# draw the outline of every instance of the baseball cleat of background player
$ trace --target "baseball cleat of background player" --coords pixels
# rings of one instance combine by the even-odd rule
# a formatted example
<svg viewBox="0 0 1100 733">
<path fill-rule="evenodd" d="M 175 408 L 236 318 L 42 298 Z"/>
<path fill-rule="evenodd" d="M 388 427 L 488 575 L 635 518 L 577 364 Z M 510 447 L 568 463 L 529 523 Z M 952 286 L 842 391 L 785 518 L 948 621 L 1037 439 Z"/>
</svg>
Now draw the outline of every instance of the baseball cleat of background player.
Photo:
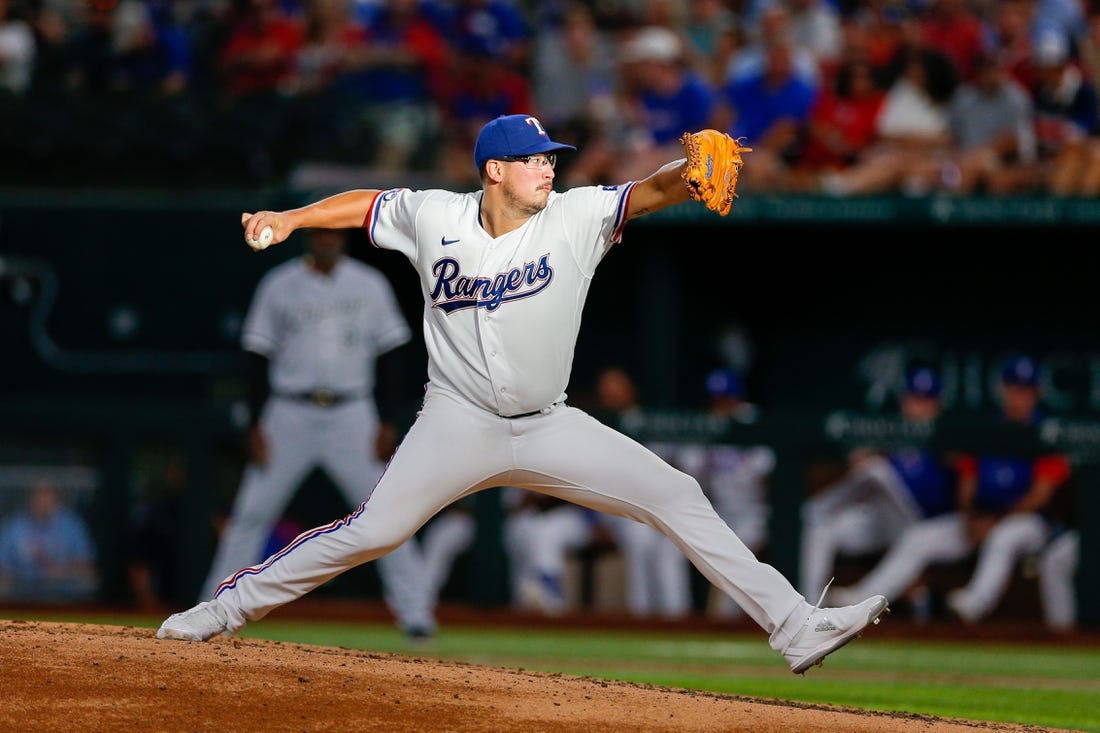
<svg viewBox="0 0 1100 733">
<path fill-rule="evenodd" d="M 158 639 L 172 639 L 186 641 L 205 641 L 214 636 L 227 631 L 228 617 L 217 601 L 213 600 L 201 603 L 186 611 L 173 614 L 163 622 L 156 635 Z"/>
<path fill-rule="evenodd" d="M 805 622 L 781 651 L 784 657 L 789 663 L 793 673 L 802 674 L 811 667 L 822 664 L 824 657 L 840 648 L 861 635 L 863 629 L 869 625 L 879 623 L 883 615 L 889 613 L 888 601 L 884 596 L 875 595 L 857 604 L 838 608 L 814 608 Z"/>
</svg>

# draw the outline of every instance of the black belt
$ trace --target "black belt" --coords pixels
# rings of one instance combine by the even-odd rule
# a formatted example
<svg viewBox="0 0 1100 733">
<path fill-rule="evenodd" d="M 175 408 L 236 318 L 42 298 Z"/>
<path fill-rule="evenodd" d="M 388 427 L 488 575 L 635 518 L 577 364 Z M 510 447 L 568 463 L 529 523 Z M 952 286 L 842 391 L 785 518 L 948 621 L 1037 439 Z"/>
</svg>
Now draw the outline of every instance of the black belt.
<svg viewBox="0 0 1100 733">
<path fill-rule="evenodd" d="M 509 419 L 517 419 L 537 415 L 545 411 L 548 412 L 554 407 L 563 403 L 559 402 L 556 402 L 546 408 L 509 416 L 500 416 Z"/>
<path fill-rule="evenodd" d="M 339 393 L 329 390 L 320 390 L 296 393 L 275 393 L 279 397 L 297 401 L 308 402 L 315 406 L 322 407 L 328 407 L 355 400 L 362 399 L 364 395 L 358 392 Z"/>
</svg>

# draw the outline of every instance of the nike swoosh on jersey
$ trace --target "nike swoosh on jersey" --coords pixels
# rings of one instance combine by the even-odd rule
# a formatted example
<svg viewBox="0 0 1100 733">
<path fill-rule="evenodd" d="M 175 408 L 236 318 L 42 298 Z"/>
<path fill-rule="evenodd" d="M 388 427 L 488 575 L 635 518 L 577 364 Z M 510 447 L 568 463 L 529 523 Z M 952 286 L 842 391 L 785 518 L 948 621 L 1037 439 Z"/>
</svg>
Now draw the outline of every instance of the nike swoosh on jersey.
<svg viewBox="0 0 1100 733">
<path fill-rule="evenodd" d="M 441 246 L 445 246 L 456 243 L 460 241 L 460 239 L 448 239 L 445 237 L 441 237 Z"/>
</svg>

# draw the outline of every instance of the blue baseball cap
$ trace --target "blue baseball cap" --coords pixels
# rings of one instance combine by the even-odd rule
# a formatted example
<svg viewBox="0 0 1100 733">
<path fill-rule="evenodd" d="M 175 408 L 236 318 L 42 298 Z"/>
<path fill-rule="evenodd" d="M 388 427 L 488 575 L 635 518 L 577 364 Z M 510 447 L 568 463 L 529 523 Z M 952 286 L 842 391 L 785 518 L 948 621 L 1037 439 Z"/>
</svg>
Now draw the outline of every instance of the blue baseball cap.
<svg viewBox="0 0 1100 733">
<path fill-rule="evenodd" d="M 741 397 L 744 391 L 742 378 L 737 371 L 727 368 L 720 368 L 712 371 L 708 374 L 705 383 L 708 394 L 712 397 Z"/>
<path fill-rule="evenodd" d="M 1025 355 L 1017 355 L 1010 358 L 1002 368 L 1001 377 L 1003 383 L 1007 385 L 1033 387 L 1038 385 L 1038 368 L 1034 360 Z"/>
<path fill-rule="evenodd" d="M 906 393 L 912 396 L 934 399 L 940 396 L 942 389 L 942 381 L 936 371 L 929 367 L 922 366 L 909 371 L 906 376 Z"/>
<path fill-rule="evenodd" d="M 474 163 L 479 170 L 487 160 L 554 152 L 560 150 L 577 150 L 574 146 L 552 141 L 542 124 L 534 117 L 526 114 L 501 115 L 483 126 L 477 138 L 474 149 Z"/>
</svg>

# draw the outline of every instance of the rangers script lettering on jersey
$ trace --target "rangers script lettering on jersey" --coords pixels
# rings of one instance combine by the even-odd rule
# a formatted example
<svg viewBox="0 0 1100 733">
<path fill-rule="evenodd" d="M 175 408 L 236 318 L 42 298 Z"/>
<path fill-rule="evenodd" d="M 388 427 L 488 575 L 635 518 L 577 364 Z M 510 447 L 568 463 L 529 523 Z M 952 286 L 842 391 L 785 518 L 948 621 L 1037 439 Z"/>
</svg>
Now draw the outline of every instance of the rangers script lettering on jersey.
<svg viewBox="0 0 1100 733">
<path fill-rule="evenodd" d="M 530 262 L 490 278 L 465 276 L 461 274 L 459 261 L 450 257 L 439 260 L 431 269 L 437 278 L 436 285 L 431 292 L 431 297 L 436 307 L 448 313 L 470 307 L 483 307 L 491 311 L 497 309 L 502 303 L 532 296 L 543 290 L 550 282 L 554 273 L 549 263 L 549 254 L 545 254 L 536 262 Z"/>
</svg>

